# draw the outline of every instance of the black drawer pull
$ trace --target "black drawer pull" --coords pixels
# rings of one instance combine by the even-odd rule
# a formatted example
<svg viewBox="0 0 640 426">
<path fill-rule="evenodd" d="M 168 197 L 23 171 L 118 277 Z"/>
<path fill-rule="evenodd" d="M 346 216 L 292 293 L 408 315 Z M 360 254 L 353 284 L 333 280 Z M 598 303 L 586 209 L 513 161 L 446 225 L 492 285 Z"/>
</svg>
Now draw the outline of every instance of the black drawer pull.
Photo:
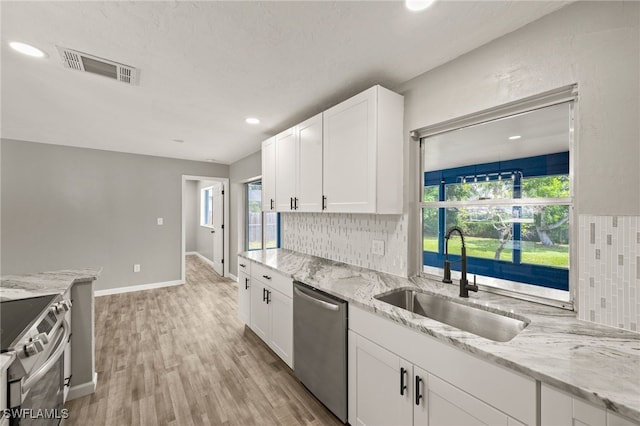
<svg viewBox="0 0 640 426">
<path fill-rule="evenodd" d="M 239 264 L 240 267 L 245 268 L 246 266 L 246 264 Z"/>
<path fill-rule="evenodd" d="M 415 405 L 418 406 L 420 405 L 420 400 L 422 396 L 420 392 L 420 384 L 423 380 L 418 376 L 416 374 L 415 379 Z"/>
<path fill-rule="evenodd" d="M 407 385 L 405 383 L 405 378 L 407 371 L 407 370 L 402 367 L 401 366 L 400 373 L 400 395 L 404 395 L 404 391 L 407 389 Z"/>
<path fill-rule="evenodd" d="M 263 275 L 262 277 L 268 280 L 271 280 L 272 278 L 272 277 L 267 275 Z"/>
</svg>

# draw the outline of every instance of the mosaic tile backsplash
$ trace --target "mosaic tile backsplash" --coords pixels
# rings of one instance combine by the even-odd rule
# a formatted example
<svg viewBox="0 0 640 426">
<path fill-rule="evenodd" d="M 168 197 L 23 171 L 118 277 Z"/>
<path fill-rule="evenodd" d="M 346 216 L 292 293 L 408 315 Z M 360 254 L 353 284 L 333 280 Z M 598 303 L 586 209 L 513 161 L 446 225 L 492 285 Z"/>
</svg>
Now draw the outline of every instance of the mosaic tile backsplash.
<svg viewBox="0 0 640 426">
<path fill-rule="evenodd" d="M 603 216 L 579 215 L 579 268 L 578 319 L 633 331 L 640 331 L 640 216 Z"/>
<path fill-rule="evenodd" d="M 281 247 L 300 252 L 400 276 L 407 277 L 407 231 L 405 215 L 346 214 L 328 213 L 281 213 L 282 240 Z M 384 255 L 372 254 L 373 239 L 384 241 Z"/>
</svg>

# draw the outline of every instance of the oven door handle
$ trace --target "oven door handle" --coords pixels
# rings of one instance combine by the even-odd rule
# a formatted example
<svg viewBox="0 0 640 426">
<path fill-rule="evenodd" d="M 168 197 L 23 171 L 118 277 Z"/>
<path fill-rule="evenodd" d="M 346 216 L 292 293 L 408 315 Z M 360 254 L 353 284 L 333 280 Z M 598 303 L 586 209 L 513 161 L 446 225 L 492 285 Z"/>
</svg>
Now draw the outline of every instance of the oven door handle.
<svg viewBox="0 0 640 426">
<path fill-rule="evenodd" d="M 22 393 L 26 394 L 32 386 L 42 378 L 53 366 L 59 359 L 63 355 L 70 332 L 70 327 L 66 320 L 62 320 L 60 329 L 62 329 L 61 338 L 57 341 L 57 346 L 38 370 L 26 378 L 22 385 Z"/>
</svg>

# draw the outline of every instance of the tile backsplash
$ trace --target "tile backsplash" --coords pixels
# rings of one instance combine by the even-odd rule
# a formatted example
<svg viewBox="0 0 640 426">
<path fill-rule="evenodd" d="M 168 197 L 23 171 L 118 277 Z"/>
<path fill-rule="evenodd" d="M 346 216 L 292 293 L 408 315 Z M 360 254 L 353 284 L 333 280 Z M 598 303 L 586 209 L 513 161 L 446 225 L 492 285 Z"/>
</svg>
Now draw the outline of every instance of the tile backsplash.
<svg viewBox="0 0 640 426">
<path fill-rule="evenodd" d="M 401 215 L 347 214 L 329 213 L 281 213 L 282 238 L 281 247 L 300 252 L 400 276 L 407 276 L 407 234 L 406 217 Z M 373 239 L 384 241 L 384 255 L 372 254 Z"/>
<path fill-rule="evenodd" d="M 640 216 L 605 216 L 579 215 L 579 258 L 578 319 L 633 331 L 640 331 Z"/>
</svg>

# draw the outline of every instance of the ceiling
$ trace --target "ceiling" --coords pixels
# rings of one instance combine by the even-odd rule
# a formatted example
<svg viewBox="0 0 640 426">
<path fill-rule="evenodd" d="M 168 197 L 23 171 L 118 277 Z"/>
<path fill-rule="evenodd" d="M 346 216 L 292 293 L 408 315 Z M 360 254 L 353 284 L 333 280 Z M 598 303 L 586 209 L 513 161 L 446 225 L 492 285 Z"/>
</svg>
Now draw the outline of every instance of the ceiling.
<svg viewBox="0 0 640 426">
<path fill-rule="evenodd" d="M 569 151 L 573 127 L 571 102 L 566 102 L 462 128 L 428 137 L 423 151 L 425 171 L 439 170 L 470 165 L 487 163 Z M 509 138 L 519 136 L 516 140 Z"/>
<path fill-rule="evenodd" d="M 438 1 L 424 12 L 410 13 L 401 1 L 311 2 L 206 1 L 124 2 L 0 2 L 2 42 L 1 59 L 1 136 L 5 138 L 222 163 L 229 164 L 259 149 L 261 141 L 377 83 L 392 89 L 406 81 L 566 5 L 570 1 Z M 55 46 L 61 46 L 140 68 L 140 84 L 135 87 L 93 74 L 64 68 Z M 23 41 L 44 50 L 48 57 L 40 60 L 22 55 L 7 47 L 9 41 Z M 247 117 L 258 117 L 262 123 L 253 126 L 245 123 Z"/>
</svg>

